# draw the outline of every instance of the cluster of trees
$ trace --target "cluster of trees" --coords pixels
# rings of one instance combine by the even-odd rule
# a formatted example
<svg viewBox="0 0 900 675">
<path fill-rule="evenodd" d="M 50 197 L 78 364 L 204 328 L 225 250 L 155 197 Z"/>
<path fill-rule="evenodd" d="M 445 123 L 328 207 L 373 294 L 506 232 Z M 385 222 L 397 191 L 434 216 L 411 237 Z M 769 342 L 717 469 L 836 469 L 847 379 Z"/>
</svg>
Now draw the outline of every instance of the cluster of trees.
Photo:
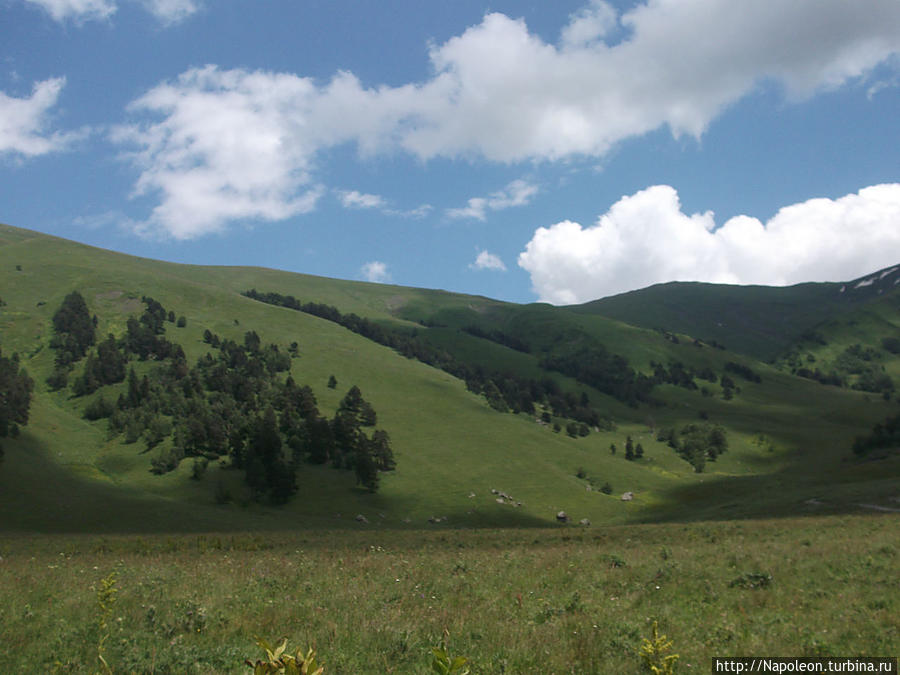
<svg viewBox="0 0 900 675">
<path fill-rule="evenodd" d="M 695 381 L 695 377 L 715 384 L 718 379 L 716 373 L 708 367 L 698 371 L 686 366 L 681 361 L 670 362 L 668 367 L 651 360 L 651 367 L 654 372 L 653 377 L 654 383 L 669 383 L 690 390 L 697 390 L 698 386 Z"/>
<path fill-rule="evenodd" d="M 11 357 L 4 357 L 0 350 L 0 438 L 15 437 L 19 434 L 19 427 L 27 425 L 33 388 L 33 382 L 28 375 L 25 369 L 20 366 L 18 355 L 14 353 Z M 3 448 L 0 444 L 0 459 L 3 455 Z"/>
<path fill-rule="evenodd" d="M 863 456 L 874 450 L 885 449 L 900 449 L 900 413 L 886 419 L 881 423 L 875 425 L 869 435 L 856 437 L 852 447 L 853 452 L 858 456 Z"/>
<path fill-rule="evenodd" d="M 541 367 L 567 375 L 604 393 L 634 408 L 641 402 L 648 402 L 654 384 L 653 379 L 634 371 L 624 357 L 609 352 L 603 345 L 598 343 L 586 344 L 582 343 L 546 356 L 540 362 Z"/>
<path fill-rule="evenodd" d="M 95 342 L 95 336 L 97 321 L 96 315 L 92 316 L 82 295 L 77 291 L 73 291 L 65 297 L 61 305 L 52 318 L 54 336 L 51 340 L 50 346 L 55 350 L 55 362 L 58 367 L 64 367 L 76 362 L 85 356 L 88 350 Z"/>
<path fill-rule="evenodd" d="M 517 337 L 499 330 L 488 331 L 476 325 L 469 325 L 462 328 L 462 331 L 479 338 L 488 340 L 520 352 L 528 354 L 531 353 L 531 349 L 527 342 Z"/>
<path fill-rule="evenodd" d="M 578 397 L 568 391 L 564 393 L 556 382 L 549 377 L 537 380 L 462 362 L 445 350 L 437 348 L 418 335 L 417 331 L 385 326 L 353 314 L 343 314 L 335 307 L 318 303 L 304 303 L 293 296 L 271 292 L 261 293 L 254 289 L 242 293 L 247 297 L 258 301 L 307 313 L 336 323 L 362 336 L 388 347 L 409 358 L 413 358 L 444 371 L 464 381 L 469 390 L 484 397 L 493 408 L 501 412 L 506 412 L 535 414 L 537 404 L 551 408 L 554 415 L 595 427 L 608 428 L 612 423 L 591 406 L 586 393 Z"/>
<path fill-rule="evenodd" d="M 895 391 L 895 384 L 879 362 L 883 355 L 877 349 L 857 343 L 846 348 L 832 361 L 825 365 L 825 369 L 818 367 L 810 367 L 816 358 L 811 354 L 807 355 L 805 365 L 797 352 L 791 352 L 785 358 L 785 362 L 791 369 L 792 374 L 817 381 L 823 384 L 841 387 L 850 387 L 857 390 L 881 394 L 885 399 L 889 399 Z M 891 353 L 900 353 L 900 338 L 884 338 L 881 342 L 882 348 Z"/>
<path fill-rule="evenodd" d="M 661 429 L 656 439 L 661 442 L 665 442 L 694 467 L 694 472 L 703 473 L 707 461 L 715 461 L 718 456 L 727 451 L 728 445 L 725 430 L 719 425 L 691 423 L 678 430 L 674 429 Z"/>
<path fill-rule="evenodd" d="M 698 370 L 693 369 L 678 361 L 669 363 L 668 367 L 651 360 L 651 366 L 654 370 L 653 379 L 654 383 L 669 383 L 690 390 L 701 390 L 704 395 L 712 395 L 706 387 L 699 388 L 694 378 L 713 383 L 718 382 L 722 388 L 724 400 L 731 400 L 738 389 L 734 381 L 728 374 L 730 372 L 752 382 L 759 383 L 763 380 L 757 373 L 747 366 L 731 361 L 725 364 L 725 372 L 718 376 L 713 369 L 708 366 Z"/>
<path fill-rule="evenodd" d="M 737 375 L 750 382 L 761 383 L 762 379 L 760 375 L 749 367 L 739 363 L 730 361 L 725 364 L 725 369 L 726 371 Z"/>
<path fill-rule="evenodd" d="M 632 437 L 630 435 L 626 437 L 625 450 L 625 459 L 629 461 L 633 461 L 641 459 L 644 457 L 644 449 L 641 443 L 634 444 Z M 615 443 L 610 443 L 610 453 L 614 456 L 617 452 L 617 447 Z"/>
<path fill-rule="evenodd" d="M 93 420 L 107 418 L 111 436 L 122 435 L 127 443 L 143 440 L 147 450 L 153 450 L 151 470 L 159 474 L 175 469 L 183 458 L 194 457 L 203 462 L 229 456 L 233 468 L 241 470 L 254 499 L 284 504 L 297 489 L 296 475 L 302 463 L 331 463 L 336 467 L 355 470 L 359 484 L 374 492 L 378 486 L 378 472 L 394 468 L 389 436 L 382 430 L 367 436 L 362 427 L 375 425 L 377 414 L 356 387 L 352 388 L 334 419 L 322 417 L 311 387 L 298 385 L 290 375 L 281 375 L 291 368 L 291 357 L 273 344 L 264 345 L 256 331 L 247 331 L 241 344 L 205 331 L 205 340 L 213 348 L 190 368 L 182 347 L 165 339 L 165 323 L 174 315 L 152 298 L 144 298 L 146 309 L 141 318 L 129 318 L 125 335 L 118 340 L 111 336 L 98 346 L 96 358 L 87 357 L 83 372 L 73 383 L 74 394 L 91 393 L 103 385 L 126 380 L 124 390 L 113 403 L 102 392 L 85 407 L 85 417 Z M 154 362 L 139 377 L 132 360 Z"/>
<path fill-rule="evenodd" d="M 69 377 L 75 364 L 87 355 L 83 372 L 72 382 L 73 392 L 78 396 L 91 394 L 102 386 L 122 382 L 126 375 L 126 366 L 130 355 L 142 361 L 175 357 L 185 358 L 180 346 L 164 338 L 165 322 L 176 323 L 174 312 L 166 312 L 160 303 L 152 298 L 142 297 L 146 309 L 139 318 L 131 317 L 127 320 L 125 335 L 121 340 L 110 334 L 92 350 L 96 340 L 97 316 L 91 315 L 83 296 L 76 290 L 66 296 L 53 318 L 54 336 L 50 343 L 55 352 L 55 368 L 47 382 L 52 391 L 67 388 Z M 179 327 L 187 324 L 182 316 L 178 321 Z"/>
</svg>

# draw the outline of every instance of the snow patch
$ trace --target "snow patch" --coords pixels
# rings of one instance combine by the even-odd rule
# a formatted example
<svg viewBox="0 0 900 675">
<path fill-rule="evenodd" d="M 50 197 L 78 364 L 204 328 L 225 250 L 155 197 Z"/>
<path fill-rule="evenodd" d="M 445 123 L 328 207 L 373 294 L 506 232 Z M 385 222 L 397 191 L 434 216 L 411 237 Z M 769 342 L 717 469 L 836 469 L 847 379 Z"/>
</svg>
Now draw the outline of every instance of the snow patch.
<svg viewBox="0 0 900 675">
<path fill-rule="evenodd" d="M 879 280 L 883 279 L 887 276 L 893 273 L 899 269 L 900 269 L 900 266 L 898 266 L 890 269 L 886 270 L 879 275 Z"/>
<path fill-rule="evenodd" d="M 874 283 L 875 279 L 874 277 L 862 280 L 854 286 L 854 289 L 858 289 L 858 288 L 870 286 Z"/>
</svg>

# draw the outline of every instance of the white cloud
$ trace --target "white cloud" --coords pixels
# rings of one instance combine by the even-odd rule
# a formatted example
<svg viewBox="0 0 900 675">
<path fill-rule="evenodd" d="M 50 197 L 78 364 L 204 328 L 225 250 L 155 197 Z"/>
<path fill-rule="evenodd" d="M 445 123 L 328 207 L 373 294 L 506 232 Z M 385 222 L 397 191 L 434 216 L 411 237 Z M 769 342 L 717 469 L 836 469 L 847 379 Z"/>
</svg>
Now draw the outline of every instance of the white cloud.
<svg viewBox="0 0 900 675">
<path fill-rule="evenodd" d="M 391 277 L 385 263 L 378 261 L 372 261 L 363 265 L 360 271 L 363 277 L 368 281 L 374 283 L 386 283 L 390 281 Z"/>
<path fill-rule="evenodd" d="M 478 197 L 468 199 L 466 207 L 448 209 L 446 213 L 450 218 L 472 218 L 485 221 L 488 210 L 494 211 L 514 207 L 527 205 L 538 190 L 537 186 L 521 179 L 517 179 L 508 184 L 505 189 L 492 193 L 488 198 Z"/>
<path fill-rule="evenodd" d="M 753 0 L 658 0 L 636 7 L 617 18 L 626 31 L 622 40 L 609 46 L 601 38 L 616 23 L 607 4 L 595 3 L 574 16 L 563 32 L 559 48 L 530 33 L 525 22 L 489 13 L 482 22 L 430 51 L 435 77 L 421 88 L 423 106 L 401 134 L 400 143 L 420 157 L 474 155 L 505 162 L 532 159 L 558 159 L 576 155 L 602 156 L 616 142 L 666 126 L 675 134 L 700 135 L 722 110 L 767 80 L 779 83 L 794 97 L 807 96 L 820 89 L 836 87 L 864 73 L 900 49 L 900 4 L 893 0 L 867 2 L 865 11 L 843 0 L 797 0 L 786 4 Z"/>
<path fill-rule="evenodd" d="M 849 280 L 896 263 L 900 254 L 900 183 L 871 186 L 835 200 L 820 198 L 784 207 L 765 224 L 749 216 L 736 216 L 717 228 L 712 212 L 688 215 L 682 212 L 676 189 L 666 185 L 654 186 L 620 199 L 589 228 L 567 220 L 536 231 L 517 261 L 530 274 L 534 290 L 541 300 L 558 304 L 573 304 L 673 280 L 742 284 L 786 285 L 808 281 Z"/>
<path fill-rule="evenodd" d="M 560 41 L 564 48 L 581 48 L 603 38 L 616 26 L 618 19 L 615 9 L 605 0 L 591 0 L 588 5 L 572 15 L 569 23 L 562 29 Z"/>
<path fill-rule="evenodd" d="M 184 72 L 176 82 L 160 84 L 132 104 L 133 111 L 165 114 L 163 121 L 133 124 L 115 130 L 113 140 L 139 146 L 131 156 L 142 172 L 136 186 L 137 194 L 158 194 L 161 200 L 143 229 L 186 239 L 221 230 L 228 221 L 244 219 L 280 220 L 312 210 L 324 189 L 313 182 L 311 175 L 315 146 L 304 134 L 302 111 L 315 93 L 313 84 L 295 76 L 260 72 L 222 71 L 210 66 Z"/>
<path fill-rule="evenodd" d="M 27 98 L 13 98 L 0 91 L 0 157 L 4 154 L 21 155 L 28 158 L 66 149 L 75 140 L 84 136 L 87 130 L 75 132 L 47 132 L 49 110 L 57 103 L 60 92 L 65 84 L 65 78 L 53 78 L 35 83 L 31 96 Z"/>
<path fill-rule="evenodd" d="M 765 82 L 779 83 L 791 97 L 804 97 L 868 74 L 878 64 L 895 70 L 900 49 L 900 4 L 894 0 L 869 0 L 864 11 L 847 0 L 794 0 L 788 4 L 753 0 L 655 0 L 617 16 L 608 3 L 597 0 L 572 16 L 556 46 L 531 33 L 525 23 L 494 12 L 459 35 L 429 49 L 433 75 L 424 82 L 366 88 L 353 73 L 340 71 L 325 85 L 294 74 L 220 70 L 213 66 L 188 70 L 174 82 L 160 84 L 135 102 L 131 109 L 148 117 L 119 131 L 114 138 L 137 144 L 138 192 L 160 195 L 147 227 L 182 237 L 200 236 L 242 218 L 282 219 L 313 209 L 322 189 L 315 185 L 316 162 L 322 149 L 353 142 L 364 157 L 403 150 L 421 159 L 467 157 L 493 161 L 562 160 L 577 156 L 601 156 L 622 140 L 667 126 L 676 135 L 700 135 L 720 112 Z M 489 211 L 527 203 L 536 188 L 523 181 L 492 195 L 471 198 L 465 207 L 449 210 L 449 216 L 485 219 Z M 187 7 L 178 0 L 156 1 L 157 9 Z M 618 42 L 603 41 L 615 29 Z"/>
<path fill-rule="evenodd" d="M 112 16 L 118 9 L 118 2 L 114 0 L 25 0 L 44 9 L 54 19 L 61 22 L 70 19 L 79 22 L 91 20 L 105 20 Z M 184 19 L 199 10 L 199 3 L 195 0 L 139 0 L 142 6 L 164 23 L 175 23 Z"/>
<path fill-rule="evenodd" d="M 380 209 L 386 207 L 386 201 L 381 196 L 367 193 L 361 193 L 355 190 L 351 191 L 342 190 L 337 192 L 341 202 L 345 208 L 356 209 Z"/>
<path fill-rule="evenodd" d="M 506 271 L 508 270 L 502 260 L 496 255 L 491 253 L 486 250 L 482 250 L 478 254 L 474 263 L 470 264 L 470 269 L 479 270 Z"/>
<path fill-rule="evenodd" d="M 102 20 L 111 16 L 117 9 L 116 2 L 112 0 L 25 0 L 39 6 L 47 12 L 54 20 L 63 21 L 69 18 L 77 20 L 88 20 L 93 19 Z"/>
<path fill-rule="evenodd" d="M 144 6 L 161 21 L 168 24 L 180 22 L 195 13 L 200 9 L 200 4 L 194 0 L 143 0 Z"/>
</svg>

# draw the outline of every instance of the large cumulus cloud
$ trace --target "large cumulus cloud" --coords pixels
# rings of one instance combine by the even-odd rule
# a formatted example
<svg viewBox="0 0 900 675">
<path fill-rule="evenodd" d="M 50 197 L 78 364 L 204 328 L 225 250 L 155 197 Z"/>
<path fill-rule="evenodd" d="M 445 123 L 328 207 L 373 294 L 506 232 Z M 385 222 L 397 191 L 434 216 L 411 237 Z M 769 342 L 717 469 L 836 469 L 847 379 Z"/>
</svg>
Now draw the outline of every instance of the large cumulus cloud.
<svg viewBox="0 0 900 675">
<path fill-rule="evenodd" d="M 675 189 L 666 185 L 653 186 L 620 199 L 590 227 L 567 221 L 537 229 L 517 261 L 530 275 L 534 291 L 542 300 L 556 304 L 573 304 L 673 280 L 744 284 L 785 285 L 807 281 L 849 280 L 900 261 L 900 183 L 872 186 L 837 199 L 819 198 L 784 207 L 766 223 L 746 215 L 731 218 L 718 227 L 712 212 L 685 214 Z"/>
</svg>

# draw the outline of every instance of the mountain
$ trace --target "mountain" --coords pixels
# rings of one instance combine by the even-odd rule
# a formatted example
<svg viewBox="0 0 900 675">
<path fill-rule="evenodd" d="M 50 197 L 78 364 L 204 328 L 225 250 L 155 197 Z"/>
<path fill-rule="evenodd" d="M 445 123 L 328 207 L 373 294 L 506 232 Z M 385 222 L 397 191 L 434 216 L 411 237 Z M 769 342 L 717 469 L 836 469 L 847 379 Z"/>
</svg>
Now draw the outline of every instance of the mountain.
<svg viewBox="0 0 900 675">
<path fill-rule="evenodd" d="M 669 301 L 662 286 L 635 293 L 635 316 L 657 307 L 681 306 L 681 324 L 646 325 L 588 307 L 559 308 L 541 304 L 521 305 L 441 291 L 328 279 L 261 268 L 189 266 L 137 258 L 7 226 L 0 226 L 0 348 L 5 358 L 15 354 L 35 383 L 30 419 L 17 438 L 2 438 L 5 454 L 0 466 L 0 529 L 12 531 L 193 531 L 249 529 L 526 526 L 553 523 L 559 511 L 597 523 L 720 518 L 851 510 L 895 496 L 898 458 L 861 462 L 850 453 L 851 442 L 897 409 L 892 397 L 855 389 L 859 374 L 839 388 L 796 374 L 791 363 L 759 361 L 793 346 L 799 358 L 831 359 L 825 351 L 811 352 L 796 338 L 812 327 L 820 333 L 808 349 L 833 347 L 839 356 L 856 344 L 892 377 L 897 377 L 896 356 L 882 344 L 897 322 L 896 293 L 884 286 L 895 272 L 875 273 L 853 285 L 809 285 L 780 290 L 791 339 L 765 348 L 765 335 L 778 342 L 777 322 L 763 310 L 767 289 L 753 289 L 747 302 L 766 325 L 755 332 L 760 351 L 743 348 L 737 340 L 706 333 L 713 312 L 693 309 L 678 292 L 688 287 L 700 303 L 726 290 L 677 284 Z M 277 369 L 248 400 L 274 401 L 287 376 L 311 391 L 323 418 L 337 418 L 354 386 L 377 413 L 377 428 L 389 434 L 397 469 L 381 473 L 377 493 L 359 487 L 355 472 L 297 459 L 297 492 L 282 506 L 255 497 L 231 454 L 177 436 L 202 420 L 138 412 L 126 402 L 145 376 L 151 399 L 161 372 L 176 372 L 179 349 L 193 385 L 178 380 L 188 399 L 210 383 L 226 352 L 213 338 L 232 345 L 231 355 L 290 354 L 287 372 Z M 64 387 L 51 386 L 61 351 L 53 317 L 74 290 L 96 320 L 97 342 L 72 364 Z M 136 376 L 77 395 L 101 344 L 111 333 L 112 353 L 125 354 Z M 125 349 L 155 304 L 178 321 L 159 320 L 155 339 L 172 346 L 143 355 Z M 695 472 L 701 434 L 719 428 L 728 442 L 725 453 L 703 454 L 703 472 Z M 119 407 L 126 427 L 114 434 L 107 418 L 87 419 L 100 398 Z M 645 454 L 632 462 L 623 456 L 629 437 Z M 216 393 L 200 410 L 224 405 Z M 281 432 L 283 453 L 296 440 Z M 675 433 L 683 453 L 666 443 Z"/>
<path fill-rule="evenodd" d="M 808 283 L 785 287 L 745 286 L 684 282 L 661 284 L 571 307 L 572 311 L 585 314 L 598 314 L 638 326 L 684 333 L 708 341 L 715 341 L 732 350 L 763 360 L 774 360 L 818 330 L 821 325 L 840 321 L 841 317 L 888 298 L 896 298 L 900 292 L 900 264 L 846 283 Z"/>
</svg>

